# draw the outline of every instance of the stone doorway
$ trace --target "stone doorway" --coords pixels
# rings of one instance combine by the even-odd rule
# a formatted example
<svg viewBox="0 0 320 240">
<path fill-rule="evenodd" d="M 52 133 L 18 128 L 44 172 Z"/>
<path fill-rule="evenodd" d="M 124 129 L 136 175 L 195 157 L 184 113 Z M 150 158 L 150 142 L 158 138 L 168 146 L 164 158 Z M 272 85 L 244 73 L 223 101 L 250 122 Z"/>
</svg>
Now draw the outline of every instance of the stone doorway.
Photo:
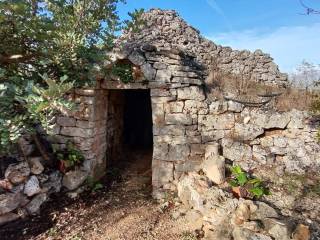
<svg viewBox="0 0 320 240">
<path fill-rule="evenodd" d="M 107 140 L 106 138 L 107 146 L 106 158 L 107 160 L 107 168 L 114 167 L 126 168 L 126 171 L 130 171 L 134 174 L 151 175 L 152 158 L 153 150 L 152 115 L 150 89 L 131 89 L 129 90 L 108 90 L 108 97 Z"/>
</svg>

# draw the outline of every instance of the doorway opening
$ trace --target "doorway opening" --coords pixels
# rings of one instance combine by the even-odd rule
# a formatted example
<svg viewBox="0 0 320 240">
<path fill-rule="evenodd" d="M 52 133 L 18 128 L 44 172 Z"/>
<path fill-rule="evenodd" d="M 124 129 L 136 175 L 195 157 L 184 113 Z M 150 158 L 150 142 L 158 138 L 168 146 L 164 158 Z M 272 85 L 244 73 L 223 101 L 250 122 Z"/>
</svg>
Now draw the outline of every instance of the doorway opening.
<svg viewBox="0 0 320 240">
<path fill-rule="evenodd" d="M 133 174 L 151 176 L 151 171 L 153 147 L 152 118 L 152 114 L 150 90 L 109 90 L 108 105 L 107 138 L 107 167 L 109 168 L 116 167 L 128 173 Z"/>
</svg>

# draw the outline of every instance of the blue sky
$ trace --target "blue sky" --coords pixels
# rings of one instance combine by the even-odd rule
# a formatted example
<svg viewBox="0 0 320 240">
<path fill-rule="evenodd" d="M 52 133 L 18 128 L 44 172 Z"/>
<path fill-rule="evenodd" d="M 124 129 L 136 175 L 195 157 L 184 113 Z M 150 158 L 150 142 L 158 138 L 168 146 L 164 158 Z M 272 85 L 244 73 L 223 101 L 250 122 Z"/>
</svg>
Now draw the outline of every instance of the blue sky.
<svg viewBox="0 0 320 240">
<path fill-rule="evenodd" d="M 320 15 L 307 16 L 302 14 L 304 11 L 298 0 L 128 0 L 126 5 L 120 4 L 119 9 L 120 17 L 125 18 L 127 12 L 139 8 L 144 8 L 147 10 L 151 8 L 174 9 L 191 25 L 195 27 L 201 31 L 202 35 L 221 45 L 227 45 L 237 49 L 247 49 L 251 50 L 260 49 L 271 54 L 282 71 L 291 72 L 303 59 L 320 65 Z M 304 0 L 308 5 L 316 7 L 320 9 L 320 0 Z"/>
</svg>

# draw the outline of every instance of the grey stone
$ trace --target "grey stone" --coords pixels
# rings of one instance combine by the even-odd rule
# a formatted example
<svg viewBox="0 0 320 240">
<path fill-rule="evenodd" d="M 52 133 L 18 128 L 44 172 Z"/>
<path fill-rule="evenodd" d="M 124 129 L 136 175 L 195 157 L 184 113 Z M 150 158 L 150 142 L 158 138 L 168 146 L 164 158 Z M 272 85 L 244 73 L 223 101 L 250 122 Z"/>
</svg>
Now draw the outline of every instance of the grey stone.
<svg viewBox="0 0 320 240">
<path fill-rule="evenodd" d="M 163 70 L 159 70 L 157 71 L 155 80 L 159 82 L 168 83 L 170 82 L 172 75 L 170 70 L 164 69 Z"/>
<path fill-rule="evenodd" d="M 31 201 L 30 203 L 26 205 L 26 209 L 29 214 L 31 215 L 38 214 L 40 210 L 41 205 L 46 201 L 48 197 L 46 193 L 43 193 L 36 195 Z"/>
<path fill-rule="evenodd" d="M 207 104 L 202 101 L 188 100 L 185 101 L 184 111 L 185 113 L 192 114 L 198 114 L 198 113 L 203 115 L 208 114 L 209 111 L 208 108 Z"/>
<path fill-rule="evenodd" d="M 191 87 L 179 88 L 177 91 L 179 101 L 180 100 L 196 100 L 201 101 L 205 100 L 205 96 L 202 89 L 200 87 L 196 86 L 189 86 Z"/>
<path fill-rule="evenodd" d="M 150 81 L 154 81 L 156 76 L 156 70 L 148 63 L 146 63 L 141 66 L 141 70 L 143 73 L 145 78 Z"/>
<path fill-rule="evenodd" d="M 142 65 L 145 63 L 145 59 L 143 55 L 140 53 L 136 51 L 134 51 L 129 55 L 128 59 L 135 65 L 141 66 Z"/>
<path fill-rule="evenodd" d="M 55 171 L 55 172 L 50 173 L 48 181 L 43 184 L 43 189 L 45 189 L 49 194 L 53 193 L 57 193 L 60 192 L 62 185 L 62 176 L 60 172 L 59 171 Z"/>
<path fill-rule="evenodd" d="M 175 113 L 173 114 L 167 114 L 165 117 L 166 124 L 175 124 L 180 125 L 178 124 L 187 125 L 191 125 L 192 123 L 192 119 L 190 115 L 179 113 Z"/>
<path fill-rule="evenodd" d="M 243 105 L 240 103 L 235 102 L 233 101 L 229 101 L 228 104 L 228 111 L 235 112 L 239 113 L 240 112 L 243 110 Z"/>
<path fill-rule="evenodd" d="M 88 173 L 84 171 L 76 170 L 72 171 L 70 171 L 66 173 L 63 177 L 62 183 L 64 187 L 65 187 L 69 190 L 74 190 L 80 186 L 86 179 L 88 175 Z"/>
<path fill-rule="evenodd" d="M 0 226 L 1 226 L 8 223 L 16 220 L 20 218 L 21 217 L 17 214 L 13 213 L 5 213 L 7 214 L 0 215 Z"/>
<path fill-rule="evenodd" d="M 61 135 L 76 137 L 80 137 L 87 138 L 92 137 L 94 133 L 93 129 L 86 129 L 75 127 L 62 127 L 61 131 Z"/>
<path fill-rule="evenodd" d="M 224 139 L 223 139 L 222 143 L 223 151 L 223 156 L 228 159 L 239 162 L 247 160 L 251 160 L 252 156 L 252 150 L 250 146 L 239 142 L 231 142 Z"/>
<path fill-rule="evenodd" d="M 219 116 L 213 115 L 199 115 L 199 120 L 198 118 L 199 123 L 199 127 L 201 127 L 202 131 L 219 130 L 225 130 L 232 129 L 234 126 L 235 122 L 235 118 L 233 113 L 228 113 L 230 114 L 224 114 Z"/>
<path fill-rule="evenodd" d="M 257 206 L 257 209 L 251 214 L 250 219 L 253 220 L 262 220 L 266 218 L 279 218 L 279 215 L 276 210 L 269 205 L 263 202 L 262 202 L 257 201 L 253 203 Z"/>
<path fill-rule="evenodd" d="M 187 145 L 181 144 L 183 145 L 169 145 L 169 151 L 168 158 L 172 161 L 182 161 L 186 160 L 190 153 L 190 147 Z"/>
<path fill-rule="evenodd" d="M 26 199 L 24 199 L 22 194 L 18 192 L 19 193 L 11 193 L 1 194 L 0 197 L 0 216 L 4 214 L 8 213 L 14 210 L 20 206 L 24 201 Z"/>
<path fill-rule="evenodd" d="M 167 68 L 167 64 L 159 62 L 155 62 L 153 66 L 155 69 L 162 70 Z"/>
<path fill-rule="evenodd" d="M 235 126 L 235 132 L 236 136 L 245 141 L 249 140 L 253 140 L 264 133 L 264 129 L 261 127 L 251 124 L 242 124 L 236 123 Z"/>
<path fill-rule="evenodd" d="M 210 113 L 215 114 L 220 114 L 226 112 L 228 109 L 228 103 L 225 101 L 217 101 L 213 102 L 209 105 Z"/>
<path fill-rule="evenodd" d="M 35 176 L 31 176 L 27 182 L 26 183 L 24 187 L 24 194 L 25 194 L 29 197 L 39 193 L 41 190 L 38 178 Z"/>
<path fill-rule="evenodd" d="M 291 118 L 289 114 L 285 113 L 259 113 L 252 117 L 252 123 L 253 123 L 265 129 L 283 129 L 287 126 L 290 121 Z"/>
<path fill-rule="evenodd" d="M 57 124 L 61 125 L 59 126 L 68 127 L 72 127 L 76 126 L 76 120 L 74 118 L 68 117 L 58 117 L 57 120 Z"/>
</svg>

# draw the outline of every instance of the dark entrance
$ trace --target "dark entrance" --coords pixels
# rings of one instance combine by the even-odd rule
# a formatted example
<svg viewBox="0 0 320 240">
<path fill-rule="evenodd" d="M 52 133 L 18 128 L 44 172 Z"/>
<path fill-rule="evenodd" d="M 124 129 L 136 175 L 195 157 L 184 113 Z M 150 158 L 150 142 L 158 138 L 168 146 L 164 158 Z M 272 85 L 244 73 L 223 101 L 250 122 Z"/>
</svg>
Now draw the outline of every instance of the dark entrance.
<svg viewBox="0 0 320 240">
<path fill-rule="evenodd" d="M 151 170 L 153 144 L 152 123 L 152 110 L 151 105 L 150 90 L 109 90 L 108 107 L 107 138 L 107 163 L 108 167 L 120 167 L 139 174 L 145 174 Z"/>
</svg>

